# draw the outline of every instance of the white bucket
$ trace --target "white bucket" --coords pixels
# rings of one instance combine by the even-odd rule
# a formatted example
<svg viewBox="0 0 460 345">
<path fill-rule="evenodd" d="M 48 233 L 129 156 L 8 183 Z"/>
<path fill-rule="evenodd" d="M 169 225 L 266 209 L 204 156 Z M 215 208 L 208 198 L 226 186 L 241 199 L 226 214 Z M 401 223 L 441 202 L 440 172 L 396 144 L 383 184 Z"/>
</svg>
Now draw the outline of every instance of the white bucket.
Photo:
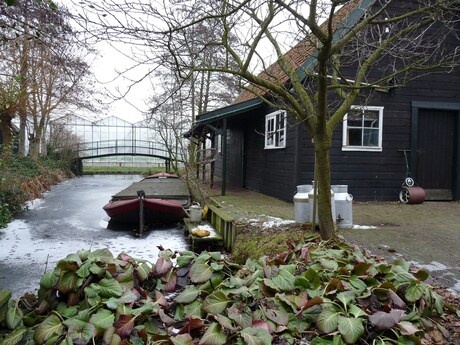
<svg viewBox="0 0 460 345">
<path fill-rule="evenodd" d="M 189 215 L 192 222 L 201 222 L 202 216 L 202 208 L 198 205 L 191 205 L 189 209 Z"/>
</svg>

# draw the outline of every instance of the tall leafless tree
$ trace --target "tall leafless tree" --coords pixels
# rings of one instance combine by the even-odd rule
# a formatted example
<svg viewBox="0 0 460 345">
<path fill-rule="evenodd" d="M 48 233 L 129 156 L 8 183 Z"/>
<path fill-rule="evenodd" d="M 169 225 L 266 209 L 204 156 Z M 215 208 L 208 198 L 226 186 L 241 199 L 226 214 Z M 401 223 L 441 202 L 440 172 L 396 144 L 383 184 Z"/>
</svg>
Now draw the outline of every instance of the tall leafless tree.
<svg viewBox="0 0 460 345">
<path fill-rule="evenodd" d="M 2 22 L 7 24 L 6 39 L 0 48 L 2 70 L 1 83 L 7 84 L 16 79 L 20 88 L 15 102 L 20 122 L 20 153 L 25 155 L 26 127 L 29 127 L 30 153 L 32 157 L 37 158 L 46 132 L 47 125 L 51 115 L 57 113 L 64 104 L 92 108 L 85 95 L 91 83 L 87 78 L 89 74 L 89 66 L 85 59 L 89 51 L 78 37 L 69 23 L 69 13 L 63 8 L 50 7 L 48 1 L 16 0 L 13 6 L 2 7 Z"/>
<path fill-rule="evenodd" d="M 114 36 L 120 41 L 150 47 L 140 55 L 154 65 L 160 66 L 165 58 L 174 64 L 178 74 L 184 81 L 207 72 L 236 76 L 244 82 L 243 88 L 272 106 L 285 110 L 297 121 L 303 124 L 314 142 L 318 196 L 319 220 L 322 238 L 327 239 L 335 236 L 330 190 L 330 153 L 333 131 L 360 96 L 370 97 L 376 88 L 402 86 L 421 75 L 434 72 L 449 72 L 458 65 L 457 45 L 451 46 L 445 44 L 447 37 L 457 37 L 459 0 L 313 0 L 309 1 L 289 0 L 215 0 L 165 1 L 160 4 L 140 0 L 129 2 L 110 0 L 103 0 L 96 5 L 92 22 L 102 23 L 100 33 Z M 195 40 L 194 32 L 205 24 L 213 27 L 213 35 Z M 345 19 L 352 9 L 358 9 L 359 19 L 353 26 L 348 26 Z M 215 49 L 224 59 L 208 60 L 209 48 Z M 309 57 L 301 69 L 298 61 Z M 274 59 L 270 59 L 266 49 L 274 53 Z M 361 4 L 367 9 L 359 11 Z"/>
</svg>

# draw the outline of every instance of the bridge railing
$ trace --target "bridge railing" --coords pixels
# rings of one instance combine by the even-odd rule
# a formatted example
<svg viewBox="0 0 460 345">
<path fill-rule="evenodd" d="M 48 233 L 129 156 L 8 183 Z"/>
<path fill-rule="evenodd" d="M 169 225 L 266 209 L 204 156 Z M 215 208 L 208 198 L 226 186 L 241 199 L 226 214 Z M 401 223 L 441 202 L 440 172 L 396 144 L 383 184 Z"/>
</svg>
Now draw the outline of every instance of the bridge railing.
<svg viewBox="0 0 460 345">
<path fill-rule="evenodd" d="M 156 142 L 141 140 L 133 140 L 115 139 L 117 140 L 112 140 L 78 143 L 76 149 L 80 157 L 106 156 L 109 155 L 142 155 L 161 156 L 168 157 L 169 153 L 165 146 Z"/>
</svg>

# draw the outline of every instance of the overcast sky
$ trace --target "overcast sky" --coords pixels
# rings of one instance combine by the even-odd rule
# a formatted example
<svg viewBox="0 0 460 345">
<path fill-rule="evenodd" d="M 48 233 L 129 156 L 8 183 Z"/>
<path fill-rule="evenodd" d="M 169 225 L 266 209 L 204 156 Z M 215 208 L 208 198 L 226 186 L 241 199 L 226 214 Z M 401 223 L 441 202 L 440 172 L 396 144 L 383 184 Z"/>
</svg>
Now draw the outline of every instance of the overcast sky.
<svg viewBox="0 0 460 345">
<path fill-rule="evenodd" d="M 107 91 L 116 96 L 120 96 L 126 92 L 130 86 L 132 86 L 124 99 L 117 100 L 112 103 L 107 105 L 106 111 L 106 115 L 114 115 L 128 121 L 133 123 L 143 120 L 142 112 L 147 111 L 149 107 L 146 103 L 152 93 L 150 82 L 147 80 L 137 85 L 132 85 L 132 83 L 125 78 L 139 78 L 147 71 L 138 68 L 122 77 L 118 73 L 132 66 L 133 62 L 128 59 L 115 49 L 106 43 L 99 43 L 96 48 L 99 50 L 99 55 L 93 63 L 92 68 L 97 82 L 100 88 Z M 107 98 L 108 103 L 113 101 L 109 98 Z"/>
</svg>

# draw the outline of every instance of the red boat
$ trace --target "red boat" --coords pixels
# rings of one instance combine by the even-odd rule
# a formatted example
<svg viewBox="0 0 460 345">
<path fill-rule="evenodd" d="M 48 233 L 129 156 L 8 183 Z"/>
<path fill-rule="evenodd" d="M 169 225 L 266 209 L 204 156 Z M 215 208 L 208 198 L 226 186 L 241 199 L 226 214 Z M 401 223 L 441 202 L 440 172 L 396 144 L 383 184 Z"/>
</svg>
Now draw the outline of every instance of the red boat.
<svg viewBox="0 0 460 345">
<path fill-rule="evenodd" d="M 161 173 L 149 176 L 138 182 L 136 182 L 113 196 L 110 202 L 106 204 L 103 208 L 107 214 L 111 218 L 111 222 L 135 224 L 142 224 L 174 223 L 183 219 L 186 215 L 186 209 L 190 206 L 191 200 L 190 194 L 186 185 L 178 176 L 166 173 Z"/>
</svg>

